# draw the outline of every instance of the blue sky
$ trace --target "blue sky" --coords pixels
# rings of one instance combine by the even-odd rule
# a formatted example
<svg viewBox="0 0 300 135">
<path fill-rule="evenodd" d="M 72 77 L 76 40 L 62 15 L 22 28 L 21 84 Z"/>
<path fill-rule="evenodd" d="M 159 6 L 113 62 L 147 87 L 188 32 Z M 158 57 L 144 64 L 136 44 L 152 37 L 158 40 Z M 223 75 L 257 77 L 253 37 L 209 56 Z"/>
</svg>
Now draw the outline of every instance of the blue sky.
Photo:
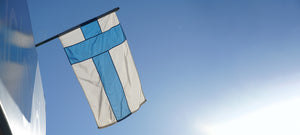
<svg viewBox="0 0 300 135">
<path fill-rule="evenodd" d="M 148 101 L 142 106 L 140 110 L 121 122 L 104 129 L 98 129 L 87 101 L 63 50 L 61 43 L 56 39 L 42 46 L 37 48 L 38 55 L 46 101 L 47 125 L 47 135 L 72 134 L 84 134 L 93 135 L 100 134 L 111 135 L 120 134 L 143 135 L 161 135 L 166 134 L 181 135 L 185 134 L 194 135 L 220 135 L 215 131 L 223 131 L 222 135 L 246 134 L 247 130 L 251 130 L 251 134 L 275 134 L 281 131 L 293 131 L 293 133 L 300 133 L 299 128 L 292 128 L 296 125 L 300 125 L 298 116 L 290 113 L 300 111 L 299 101 L 300 97 L 300 37 L 300 2 L 296 0 L 209 0 L 167 0 L 163 1 L 155 0 L 132 0 L 128 1 L 114 0 L 53 0 L 49 1 L 33 0 L 28 1 L 34 37 L 36 43 L 46 39 L 116 7 L 121 7 L 117 14 L 125 32 L 141 81 L 144 93 Z M 255 124 L 266 123 L 256 128 L 249 124 L 251 122 Z M 267 122 L 278 123 L 277 125 L 271 125 Z M 237 132 L 236 128 L 245 130 Z"/>
</svg>

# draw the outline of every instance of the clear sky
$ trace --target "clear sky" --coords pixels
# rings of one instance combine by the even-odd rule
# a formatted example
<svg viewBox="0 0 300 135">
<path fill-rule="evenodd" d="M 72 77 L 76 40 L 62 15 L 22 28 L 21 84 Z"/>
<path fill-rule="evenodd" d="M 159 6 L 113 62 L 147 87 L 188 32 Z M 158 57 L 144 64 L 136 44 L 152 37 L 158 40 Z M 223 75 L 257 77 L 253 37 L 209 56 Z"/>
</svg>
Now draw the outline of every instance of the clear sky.
<svg viewBox="0 0 300 135">
<path fill-rule="evenodd" d="M 119 134 L 134 135 L 251 135 L 265 135 L 300 134 L 300 62 L 300 0 L 294 0 L 163 0 L 46 0 L 28 0 L 35 42 L 39 42 L 116 7 L 121 7 L 117 14 L 126 34 L 136 66 L 138 70 L 147 102 L 142 106 L 140 110 L 124 120 L 112 126 L 102 129 L 98 129 L 87 101 L 70 65 L 60 42 L 56 39 L 42 46 L 37 48 L 46 102 L 47 124 L 47 135 L 115 135 Z"/>
</svg>

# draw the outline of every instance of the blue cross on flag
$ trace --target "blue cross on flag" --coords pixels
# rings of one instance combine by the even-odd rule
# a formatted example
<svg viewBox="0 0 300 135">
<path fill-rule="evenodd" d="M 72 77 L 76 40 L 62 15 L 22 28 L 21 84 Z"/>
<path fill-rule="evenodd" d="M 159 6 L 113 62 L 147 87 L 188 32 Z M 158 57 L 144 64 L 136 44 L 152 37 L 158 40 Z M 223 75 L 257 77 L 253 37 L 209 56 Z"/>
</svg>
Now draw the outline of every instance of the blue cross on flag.
<svg viewBox="0 0 300 135">
<path fill-rule="evenodd" d="M 60 36 L 59 37 L 62 44 L 78 80 L 86 96 L 99 128 L 102 128 L 113 124 L 122 120 L 139 109 L 142 104 L 146 101 L 141 86 L 139 77 L 125 36 L 122 29 L 115 12 L 109 14 Z"/>
</svg>

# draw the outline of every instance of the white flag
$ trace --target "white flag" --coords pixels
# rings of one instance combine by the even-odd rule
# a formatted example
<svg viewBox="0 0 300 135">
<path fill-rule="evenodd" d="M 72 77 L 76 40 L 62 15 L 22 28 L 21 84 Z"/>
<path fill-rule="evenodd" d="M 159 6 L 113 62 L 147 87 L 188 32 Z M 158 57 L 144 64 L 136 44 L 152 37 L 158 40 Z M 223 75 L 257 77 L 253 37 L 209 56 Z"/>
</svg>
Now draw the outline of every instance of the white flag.
<svg viewBox="0 0 300 135">
<path fill-rule="evenodd" d="M 142 104 L 146 101 L 142 90 L 139 77 L 125 36 L 122 29 L 115 12 L 109 14 L 69 32 L 59 37 L 75 73 L 79 81 L 89 103 L 99 128 L 102 128 L 113 124 L 122 120 L 139 109 Z"/>
</svg>

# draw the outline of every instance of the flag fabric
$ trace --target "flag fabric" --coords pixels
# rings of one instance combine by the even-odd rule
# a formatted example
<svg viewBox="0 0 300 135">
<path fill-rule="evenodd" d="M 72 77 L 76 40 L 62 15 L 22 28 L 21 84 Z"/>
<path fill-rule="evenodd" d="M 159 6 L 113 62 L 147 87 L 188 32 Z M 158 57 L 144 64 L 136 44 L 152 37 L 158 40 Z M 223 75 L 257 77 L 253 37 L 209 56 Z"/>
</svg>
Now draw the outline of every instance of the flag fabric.
<svg viewBox="0 0 300 135">
<path fill-rule="evenodd" d="M 109 14 L 62 35 L 59 38 L 63 46 L 68 58 L 84 92 L 88 101 L 97 123 L 99 129 L 113 124 L 122 120 L 139 109 L 142 104 L 146 101 L 141 86 L 140 81 L 127 41 L 115 12 Z"/>
</svg>

